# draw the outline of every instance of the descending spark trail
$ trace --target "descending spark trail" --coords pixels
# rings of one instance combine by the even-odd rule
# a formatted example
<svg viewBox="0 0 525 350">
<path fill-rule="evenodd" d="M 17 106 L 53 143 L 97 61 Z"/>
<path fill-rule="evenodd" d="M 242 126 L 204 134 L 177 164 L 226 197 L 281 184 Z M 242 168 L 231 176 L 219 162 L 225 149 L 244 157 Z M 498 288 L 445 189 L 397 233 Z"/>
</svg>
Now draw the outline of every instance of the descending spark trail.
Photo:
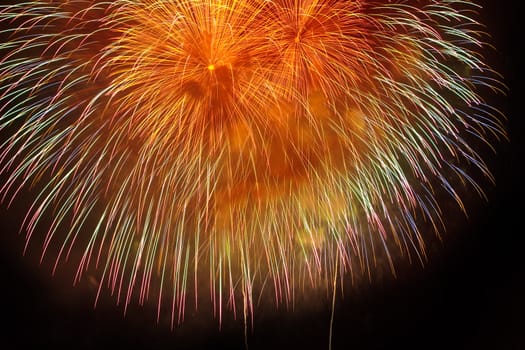
<svg viewBox="0 0 525 350">
<path fill-rule="evenodd" d="M 425 260 L 425 239 L 444 230 L 437 195 L 443 187 L 464 211 L 455 183 L 468 182 L 479 194 L 483 192 L 461 165 L 477 168 L 490 179 L 488 168 L 467 140 L 478 139 L 487 142 L 504 136 L 500 113 L 485 103 L 481 93 L 501 90 L 497 75 L 482 61 L 482 27 L 472 18 L 478 6 L 473 1 L 218 0 L 57 1 L 49 0 L 0 7 L 3 42 L 0 46 L 0 130 L 9 135 L 0 146 L 0 172 L 8 177 L 0 189 L 2 200 L 10 203 L 23 189 L 40 185 L 24 222 L 28 245 L 46 217 L 52 217 L 43 240 L 42 255 L 56 252 L 55 269 L 63 259 L 78 262 L 76 281 L 88 272 L 99 276 L 101 290 L 108 288 L 123 304 L 151 301 L 170 310 L 173 323 L 183 320 L 187 299 L 202 299 L 201 289 L 208 289 L 219 320 L 225 308 L 251 318 L 255 300 L 264 288 L 272 290 L 276 303 L 292 303 L 295 294 L 309 288 L 331 287 L 339 273 L 342 279 L 372 273 L 382 259 L 395 271 L 395 255 Z M 430 232 L 421 229 L 419 222 L 430 222 Z"/>
</svg>

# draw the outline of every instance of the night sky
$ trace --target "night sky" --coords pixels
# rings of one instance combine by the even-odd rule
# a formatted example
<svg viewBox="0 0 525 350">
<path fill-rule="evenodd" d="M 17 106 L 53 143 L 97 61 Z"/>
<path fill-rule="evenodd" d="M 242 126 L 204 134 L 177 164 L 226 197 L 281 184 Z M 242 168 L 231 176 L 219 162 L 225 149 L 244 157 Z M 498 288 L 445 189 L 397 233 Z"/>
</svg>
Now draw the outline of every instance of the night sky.
<svg viewBox="0 0 525 350">
<path fill-rule="evenodd" d="M 520 14 L 508 1 L 488 1 L 481 15 L 498 50 L 488 56 L 494 68 L 502 73 L 509 88 L 508 96 L 495 98 L 494 103 L 507 114 L 511 143 L 496 144 L 497 156 L 487 152 L 486 156 L 498 184 L 494 187 L 487 187 L 488 202 L 479 201 L 470 206 L 469 217 L 453 225 L 441 247 L 424 268 L 416 264 L 401 270 L 396 281 L 387 279 L 372 286 L 362 285 L 354 291 L 347 291 L 345 298 L 336 303 L 333 331 L 333 349 L 380 349 L 389 348 L 454 349 L 525 349 L 525 279 L 524 247 L 520 237 L 525 233 L 523 221 L 525 196 L 520 168 L 525 160 L 523 153 L 523 76 L 522 57 L 518 52 L 523 43 Z M 78 348 L 105 348 L 113 345 L 122 348 L 164 348 L 179 349 L 208 348 L 243 349 L 245 345 L 243 322 L 227 320 L 220 331 L 212 318 L 208 325 L 191 320 L 172 332 L 167 324 L 155 325 L 155 312 L 148 308 L 132 307 L 124 318 L 122 308 L 109 298 L 93 309 L 95 293 L 93 289 L 71 287 L 72 279 L 65 270 L 52 277 L 50 266 L 37 263 L 39 250 L 35 246 L 23 257 L 24 236 L 17 234 L 24 213 L 16 210 L 31 198 L 28 194 L 8 211 L 5 204 L 0 207 L 0 223 L 2 227 L 0 237 L 0 316 L 4 325 L 0 330 L 0 348 L 20 348 L 42 346 L 64 346 Z M 248 330 L 248 349 L 327 349 L 330 320 L 330 306 L 327 300 L 312 300 L 313 306 L 308 310 L 271 312 L 267 310 L 257 310 L 253 332 Z"/>
</svg>

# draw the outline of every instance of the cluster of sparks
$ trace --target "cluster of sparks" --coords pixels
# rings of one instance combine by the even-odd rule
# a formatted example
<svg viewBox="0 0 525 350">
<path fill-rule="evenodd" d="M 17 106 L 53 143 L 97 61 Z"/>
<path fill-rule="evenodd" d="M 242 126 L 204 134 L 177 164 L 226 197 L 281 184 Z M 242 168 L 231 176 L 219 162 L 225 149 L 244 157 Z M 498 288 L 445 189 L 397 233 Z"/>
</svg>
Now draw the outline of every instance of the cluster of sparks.
<svg viewBox="0 0 525 350">
<path fill-rule="evenodd" d="M 56 269 L 64 260 L 78 265 L 76 281 L 87 273 L 98 275 L 99 291 L 109 288 L 122 303 L 153 301 L 159 308 L 168 304 L 173 322 L 182 321 L 188 298 L 197 303 L 205 289 L 219 318 L 225 308 L 251 316 L 258 294 L 271 289 L 276 303 L 292 303 L 295 295 L 305 289 L 330 285 L 333 279 L 372 273 L 380 258 L 394 271 L 394 254 L 424 260 L 426 234 L 417 225 L 426 220 L 434 234 L 444 229 L 435 192 L 443 187 L 462 208 L 453 182 L 469 182 L 482 193 L 460 164 L 472 165 L 491 177 L 483 161 L 467 143 L 464 136 L 485 140 L 487 135 L 503 136 L 498 112 L 485 104 L 479 90 L 498 90 L 497 75 L 486 66 L 478 53 L 483 46 L 480 25 L 471 18 L 478 6 L 470 1 L 441 0 L 387 1 L 347 0 L 85 0 L 57 1 L 34 1 L 0 7 L 0 130 L 7 135 L 0 145 L 0 171 L 8 179 L 0 185 L 1 200 L 10 203 L 20 191 L 34 186 L 38 189 L 23 225 L 28 245 L 47 216 L 41 257 L 53 251 Z"/>
</svg>

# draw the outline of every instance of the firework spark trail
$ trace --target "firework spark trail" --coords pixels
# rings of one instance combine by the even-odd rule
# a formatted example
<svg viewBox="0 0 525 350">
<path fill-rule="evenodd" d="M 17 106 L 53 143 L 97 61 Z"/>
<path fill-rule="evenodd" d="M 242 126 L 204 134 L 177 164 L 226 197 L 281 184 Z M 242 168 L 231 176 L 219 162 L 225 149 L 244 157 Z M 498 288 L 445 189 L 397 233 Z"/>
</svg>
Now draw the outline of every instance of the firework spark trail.
<svg viewBox="0 0 525 350">
<path fill-rule="evenodd" d="M 254 300 L 265 284 L 272 285 L 275 303 L 291 303 L 299 290 L 332 285 L 336 276 L 371 275 L 382 255 L 394 273 L 394 254 L 424 260 L 426 235 L 417 224 L 426 219 L 437 234 L 443 229 L 435 189 L 443 187 L 464 210 L 453 184 L 466 180 L 482 195 L 482 191 L 460 165 L 471 164 L 490 178 L 487 166 L 467 142 L 465 136 L 488 140 L 505 136 L 498 111 L 485 104 L 479 91 L 487 87 L 497 92 L 502 86 L 478 53 L 483 47 L 481 27 L 472 17 L 478 6 L 472 1 L 427 1 L 249 0 L 38 1 L 0 7 L 3 42 L 0 46 L 0 129 L 9 135 L 0 146 L 0 171 L 8 177 L 0 189 L 3 200 L 11 202 L 21 190 L 42 183 L 24 222 L 27 246 L 46 215 L 53 218 L 44 237 L 42 255 L 57 246 L 55 269 L 62 260 L 78 260 L 77 281 L 86 273 L 98 272 L 101 290 L 108 287 L 122 303 L 155 301 L 159 308 L 169 302 L 173 323 L 182 321 L 188 295 L 198 301 L 203 284 L 208 284 L 215 314 L 220 318 L 225 307 L 236 313 L 241 302 L 245 319 L 253 316 Z"/>
</svg>

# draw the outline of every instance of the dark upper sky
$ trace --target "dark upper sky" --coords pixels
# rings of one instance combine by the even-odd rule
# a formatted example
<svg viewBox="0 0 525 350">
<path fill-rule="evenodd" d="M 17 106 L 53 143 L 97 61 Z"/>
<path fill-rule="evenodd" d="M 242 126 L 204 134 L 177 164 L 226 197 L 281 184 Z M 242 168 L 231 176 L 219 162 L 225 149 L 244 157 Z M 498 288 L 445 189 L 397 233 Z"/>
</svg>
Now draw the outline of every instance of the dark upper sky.
<svg viewBox="0 0 525 350">
<path fill-rule="evenodd" d="M 522 223 L 524 190 L 519 167 L 523 161 L 523 118 L 522 57 L 518 52 L 523 41 L 520 18 L 511 1 L 486 1 L 482 16 L 498 50 L 491 58 L 496 69 L 503 73 L 509 89 L 508 97 L 498 102 L 509 118 L 510 144 L 498 145 L 498 157 L 491 160 L 498 186 L 488 190 L 489 202 L 470 215 L 470 220 L 456 237 L 447 242 L 441 257 L 430 262 L 424 270 L 417 266 L 402 274 L 397 281 L 386 282 L 348 296 L 337 303 L 333 332 L 334 349 L 377 349 L 401 347 L 431 349 L 514 349 L 525 348 L 524 326 L 525 300 L 523 249 L 520 238 L 524 231 Z M 38 265 L 34 256 L 22 257 L 23 237 L 16 235 L 23 213 L 7 211 L 4 204 L 0 209 L 0 221 L 4 227 L 0 236 L 0 313 L 4 326 L 0 330 L 0 347 L 7 343 L 15 347 L 30 345 L 73 346 L 77 348 L 97 348 L 115 345 L 121 348 L 172 348 L 176 349 L 207 348 L 243 349 L 244 345 L 242 322 L 228 322 L 223 329 L 189 324 L 174 332 L 163 326 L 155 326 L 151 316 L 140 309 L 132 309 L 126 318 L 122 316 L 122 310 L 107 302 L 93 310 L 93 296 L 87 291 L 68 291 L 58 277 L 51 279 L 49 269 Z M 249 330 L 248 341 L 249 349 L 327 348 L 330 315 L 329 305 L 324 304 L 309 312 L 282 312 L 257 315 L 253 334 Z"/>
</svg>

